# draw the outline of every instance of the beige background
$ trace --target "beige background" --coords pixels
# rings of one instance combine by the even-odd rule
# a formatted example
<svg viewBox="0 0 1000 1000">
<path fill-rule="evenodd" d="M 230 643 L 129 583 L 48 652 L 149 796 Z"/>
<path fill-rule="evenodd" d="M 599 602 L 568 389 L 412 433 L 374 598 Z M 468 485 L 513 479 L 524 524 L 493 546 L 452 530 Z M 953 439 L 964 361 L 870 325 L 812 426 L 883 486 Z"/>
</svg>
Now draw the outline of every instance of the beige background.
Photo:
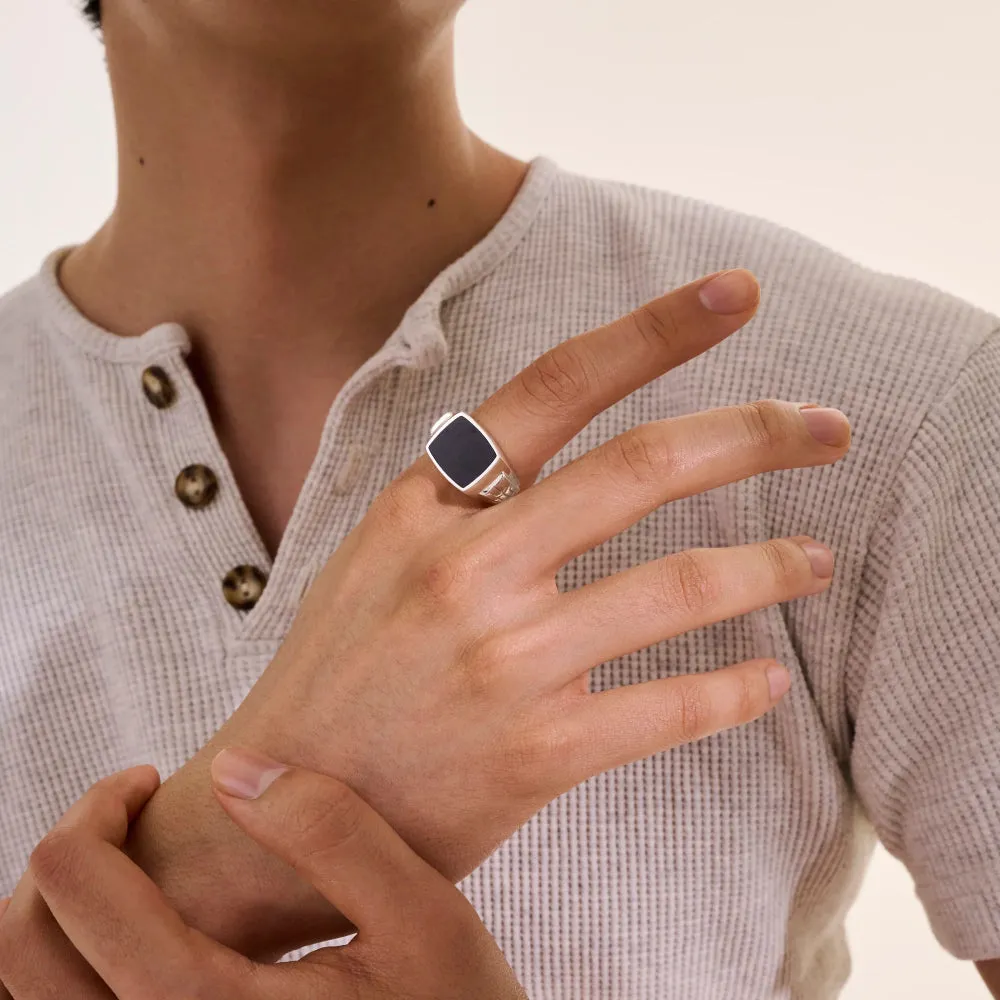
<svg viewBox="0 0 1000 1000">
<path fill-rule="evenodd" d="M 825 4 L 788 0 L 685 2 L 678 0 L 471 0 L 459 20 L 459 77 L 463 106 L 472 126 L 496 144 L 525 158 L 542 151 L 570 169 L 679 191 L 766 217 L 806 233 L 871 266 L 920 278 L 1000 313 L 1000 7 L 995 0 L 843 0 Z M 0 22 L 0 287 L 31 274 L 50 247 L 86 237 L 113 200 L 113 131 L 100 47 L 72 12 L 69 0 L 1 0 Z M 848 924 L 856 966 L 845 1000 L 971 1000 L 988 995 L 972 968 L 949 958 L 934 941 L 902 866 L 880 851 Z"/>
</svg>

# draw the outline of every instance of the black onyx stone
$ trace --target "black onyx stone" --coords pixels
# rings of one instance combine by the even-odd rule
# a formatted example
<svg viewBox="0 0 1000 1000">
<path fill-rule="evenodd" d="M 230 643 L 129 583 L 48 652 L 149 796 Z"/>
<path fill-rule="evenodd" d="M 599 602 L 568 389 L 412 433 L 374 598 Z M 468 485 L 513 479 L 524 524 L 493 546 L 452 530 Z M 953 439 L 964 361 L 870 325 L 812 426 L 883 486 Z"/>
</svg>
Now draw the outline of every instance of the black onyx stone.
<svg viewBox="0 0 1000 1000">
<path fill-rule="evenodd" d="M 460 489 L 464 489 L 481 477 L 497 458 L 497 454 L 488 440 L 466 416 L 458 416 L 435 436 L 428 449 L 437 464 L 455 483 Z"/>
</svg>

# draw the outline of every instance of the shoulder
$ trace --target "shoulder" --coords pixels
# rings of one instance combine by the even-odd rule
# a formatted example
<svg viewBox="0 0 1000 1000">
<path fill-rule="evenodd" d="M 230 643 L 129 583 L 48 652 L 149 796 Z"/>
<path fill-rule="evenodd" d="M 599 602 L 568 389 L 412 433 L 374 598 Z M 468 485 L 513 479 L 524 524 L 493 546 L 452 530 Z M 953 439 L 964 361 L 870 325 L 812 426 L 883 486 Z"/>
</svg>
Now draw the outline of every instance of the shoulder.
<svg viewBox="0 0 1000 1000">
<path fill-rule="evenodd" d="M 45 298 L 36 275 L 0 296 L 0 427 L 4 426 L 6 419 L 25 384 L 27 375 L 49 344 L 42 330 L 47 319 Z"/>
<path fill-rule="evenodd" d="M 672 192 L 559 170 L 546 207 L 536 224 L 535 253 L 543 253 L 558 241 L 567 276 L 585 278 L 589 295 L 603 297 L 612 316 L 709 272 L 741 266 L 753 271 L 762 285 L 761 307 L 748 327 L 725 343 L 722 349 L 752 367 L 757 361 L 790 366 L 819 363 L 856 381 L 880 375 L 907 390 L 920 384 L 929 397 L 955 376 L 969 356 L 1000 324 L 1000 318 L 927 282 L 874 270 L 800 232 L 756 216 Z"/>
<path fill-rule="evenodd" d="M 499 311 L 503 316 L 505 370 L 514 370 L 558 341 L 608 322 L 677 287 L 723 268 L 748 267 L 763 287 L 760 308 L 747 325 L 705 353 L 645 385 L 596 419 L 594 434 L 610 435 L 636 423 L 768 398 L 815 402 L 845 411 L 855 433 L 850 455 L 835 467 L 772 472 L 764 486 L 746 485 L 724 493 L 742 504 L 748 491 L 761 490 L 758 533 L 776 534 L 801 532 L 802 489 L 822 489 L 824 521 L 812 528 L 827 537 L 835 520 L 853 545 L 854 533 L 874 517 L 928 416 L 945 394 L 971 399 L 967 376 L 992 349 L 975 354 L 1000 327 L 1000 317 L 924 281 L 871 269 L 808 236 L 768 220 L 678 194 L 558 170 L 530 230 L 482 289 L 474 318 L 486 321 Z"/>
<path fill-rule="evenodd" d="M 9 358 L 18 344 L 23 344 L 27 334 L 38 325 L 45 311 L 38 284 L 38 275 L 33 275 L 0 295 L 0 352 L 0 357 Z"/>
</svg>

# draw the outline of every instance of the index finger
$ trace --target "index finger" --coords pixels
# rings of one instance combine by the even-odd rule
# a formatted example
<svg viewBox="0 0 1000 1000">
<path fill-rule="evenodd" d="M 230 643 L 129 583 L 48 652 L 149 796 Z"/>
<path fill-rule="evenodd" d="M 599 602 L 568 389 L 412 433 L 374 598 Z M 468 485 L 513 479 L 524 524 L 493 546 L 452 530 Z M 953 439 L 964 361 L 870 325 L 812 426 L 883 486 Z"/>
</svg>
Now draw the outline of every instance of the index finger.
<svg viewBox="0 0 1000 1000">
<path fill-rule="evenodd" d="M 127 832 L 129 824 L 135 819 L 159 784 L 159 776 L 155 768 L 149 765 L 139 765 L 108 776 L 95 783 L 80 799 L 71 805 L 54 827 L 52 831 L 73 828 L 88 828 L 101 838 L 117 844 L 121 843 Z"/>
<path fill-rule="evenodd" d="M 748 322 L 760 302 L 760 286 L 750 270 L 732 269 L 697 279 L 647 303 L 612 322 L 563 341 L 539 357 L 499 389 L 471 414 L 497 441 L 525 487 L 535 479 L 543 465 L 599 413 L 647 383 L 718 344 Z"/>
<path fill-rule="evenodd" d="M 157 886 L 120 850 L 132 822 L 159 782 L 154 768 L 142 767 L 119 773 L 96 784 L 36 847 L 28 868 L 37 890 L 60 928 L 80 955 L 118 997 L 150 996 L 152 987 L 170 975 L 199 967 L 195 959 L 211 954 L 218 969 L 228 959 L 234 972 L 251 963 L 187 927 Z"/>
</svg>

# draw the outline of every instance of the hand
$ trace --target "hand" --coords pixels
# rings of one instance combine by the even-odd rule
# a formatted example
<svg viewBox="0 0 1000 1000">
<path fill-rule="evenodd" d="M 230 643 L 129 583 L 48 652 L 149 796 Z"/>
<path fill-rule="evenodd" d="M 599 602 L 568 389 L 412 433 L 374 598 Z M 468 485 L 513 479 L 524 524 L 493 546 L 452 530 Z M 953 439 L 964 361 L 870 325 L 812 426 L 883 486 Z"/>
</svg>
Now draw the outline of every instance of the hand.
<svg viewBox="0 0 1000 1000">
<path fill-rule="evenodd" d="M 25 879 L 30 881 L 31 906 L 43 908 L 74 948 L 48 951 L 46 942 L 24 937 L 17 900 L 0 919 L 0 978 L 17 1000 L 72 996 L 76 1000 L 142 1000 L 211 996 L 217 1000 L 327 1000 L 332 998 L 422 1000 L 527 1000 L 500 951 L 467 900 L 449 882 L 413 852 L 376 812 L 340 781 L 303 770 L 290 770 L 252 754 L 227 750 L 213 766 L 217 799 L 233 821 L 263 847 L 294 868 L 360 929 L 349 945 L 314 952 L 297 963 L 260 966 L 186 926 L 148 877 L 120 851 L 129 825 L 159 783 L 154 769 L 140 766 L 98 782 L 35 849 Z"/>
<path fill-rule="evenodd" d="M 304 935 L 279 941 L 284 948 L 332 935 L 336 929 L 324 900 L 294 892 L 289 879 L 248 842 L 231 837 L 198 791 L 212 754 L 232 742 L 341 778 L 359 792 L 425 858 L 452 880 L 465 875 L 545 803 L 596 773 L 758 717 L 782 694 L 789 680 L 781 665 L 762 658 L 704 674 L 666 678 L 596 694 L 588 694 L 588 672 L 596 665 L 666 638 L 784 600 L 818 593 L 829 586 L 833 555 L 805 537 L 668 555 L 561 594 L 555 574 L 569 560 L 620 532 L 661 504 L 773 469 L 829 464 L 846 454 L 850 432 L 845 418 L 831 444 L 813 438 L 797 403 L 767 400 L 654 422 L 629 430 L 532 485 L 542 466 L 598 413 L 650 380 L 718 343 L 750 319 L 757 302 L 727 316 L 711 312 L 699 301 L 702 278 L 610 324 L 557 345 L 496 392 L 474 414 L 503 447 L 526 487 L 519 496 L 487 509 L 447 485 L 424 455 L 379 495 L 315 580 L 283 645 L 243 704 L 201 753 L 163 787 L 138 825 L 133 854 L 192 919 L 222 938 L 237 912 L 242 926 L 233 939 L 252 953 L 274 944 L 283 931 Z M 246 898 L 217 902 L 215 868 L 225 860 L 245 867 Z M 280 896 L 290 908 L 275 920 L 273 902 Z"/>
<path fill-rule="evenodd" d="M 0 1000 L 55 1000 L 71 997 L 75 1000 L 106 1000 L 110 995 L 100 977 L 80 955 L 67 939 L 52 915 L 36 884 L 34 865 L 29 865 L 9 900 L 0 901 Z M 127 826 L 159 784 L 159 777 L 154 768 L 140 767 L 114 775 L 99 782 L 81 799 L 72 805 L 46 837 L 49 844 L 71 830 L 95 828 L 111 816 Z"/>
</svg>

